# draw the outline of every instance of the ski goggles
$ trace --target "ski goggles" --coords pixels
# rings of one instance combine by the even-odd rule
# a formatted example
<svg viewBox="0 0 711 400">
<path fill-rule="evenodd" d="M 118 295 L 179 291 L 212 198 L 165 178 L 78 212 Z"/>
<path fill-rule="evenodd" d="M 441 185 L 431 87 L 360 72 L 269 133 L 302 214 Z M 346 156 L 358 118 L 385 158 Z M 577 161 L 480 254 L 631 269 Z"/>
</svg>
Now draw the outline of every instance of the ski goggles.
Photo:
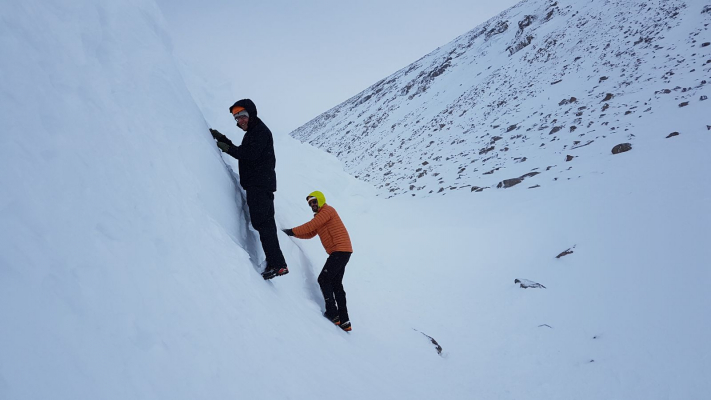
<svg viewBox="0 0 711 400">
<path fill-rule="evenodd" d="M 242 110 L 237 113 L 234 114 L 234 119 L 237 121 L 244 118 L 248 118 L 249 116 L 248 112 L 246 110 Z"/>
</svg>

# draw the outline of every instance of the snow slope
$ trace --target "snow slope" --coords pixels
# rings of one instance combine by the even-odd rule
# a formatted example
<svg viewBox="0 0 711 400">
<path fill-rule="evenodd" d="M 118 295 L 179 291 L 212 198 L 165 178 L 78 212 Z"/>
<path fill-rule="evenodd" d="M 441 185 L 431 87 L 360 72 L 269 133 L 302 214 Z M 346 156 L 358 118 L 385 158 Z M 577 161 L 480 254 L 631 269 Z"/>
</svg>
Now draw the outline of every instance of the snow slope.
<svg viewBox="0 0 711 400">
<path fill-rule="evenodd" d="M 711 5 L 702 0 L 597 0 L 525 0 L 330 110 L 293 132 L 292 136 L 334 154 L 344 162 L 348 172 L 379 187 L 381 194 L 423 196 L 460 190 L 478 192 L 496 187 L 505 180 L 538 173 L 525 181 L 528 187 L 593 173 L 579 165 L 582 158 L 598 159 L 618 144 L 642 145 L 677 131 L 683 135 L 704 135 L 711 124 L 708 99 L 711 76 Z M 568 156 L 577 158 L 575 162 L 566 165 Z M 652 129 L 640 129 L 640 123 Z"/>
<path fill-rule="evenodd" d="M 209 90 L 211 83 L 178 71 L 160 13 L 151 1 L 6 2 L 0 3 L 0 105 L 0 399 L 280 399 L 363 398 L 704 399 L 711 363 L 708 280 L 709 171 L 709 135 L 683 134 L 672 139 L 656 138 L 626 154 L 575 160 L 594 173 L 534 190 L 456 192 L 449 196 L 381 198 L 374 188 L 344 173 L 338 159 L 284 135 L 276 134 L 277 169 L 276 218 L 280 228 L 294 227 L 312 217 L 303 197 L 313 189 L 322 190 L 350 230 L 355 252 L 344 278 L 354 330 L 347 335 L 321 317 L 322 303 L 316 279 L 326 256 L 317 240 L 301 241 L 279 235 L 291 273 L 267 283 L 261 279 L 259 241 L 247 224 L 242 191 L 234 184 L 235 161 L 221 156 L 207 132 L 208 122 L 238 142 L 240 135 L 226 109 L 240 95 Z M 537 281 L 546 288 L 521 289 L 513 279 Z M 693 106 L 680 110 L 690 127 L 695 125 Z M 425 335 L 433 337 L 443 348 L 441 356 Z M 554 258 L 568 248 L 574 253 Z"/>
</svg>

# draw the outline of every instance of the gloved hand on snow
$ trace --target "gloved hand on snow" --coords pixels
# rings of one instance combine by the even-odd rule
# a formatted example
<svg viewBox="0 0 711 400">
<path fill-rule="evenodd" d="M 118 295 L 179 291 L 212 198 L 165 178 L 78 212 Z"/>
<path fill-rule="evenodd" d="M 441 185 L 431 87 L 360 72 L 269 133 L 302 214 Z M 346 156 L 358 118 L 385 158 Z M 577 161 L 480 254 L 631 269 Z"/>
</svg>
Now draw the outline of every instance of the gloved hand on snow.
<svg viewBox="0 0 711 400">
<path fill-rule="evenodd" d="M 212 136 L 215 140 L 222 141 L 224 142 L 225 140 L 224 141 L 225 136 L 218 131 L 213 129 L 209 129 L 210 132 Z"/>
<path fill-rule="evenodd" d="M 294 236 L 293 230 L 291 229 L 283 229 L 282 231 L 289 236 Z"/>
<path fill-rule="evenodd" d="M 229 152 L 229 151 L 231 147 L 229 144 L 219 141 L 218 140 L 217 145 L 223 152 Z"/>
</svg>

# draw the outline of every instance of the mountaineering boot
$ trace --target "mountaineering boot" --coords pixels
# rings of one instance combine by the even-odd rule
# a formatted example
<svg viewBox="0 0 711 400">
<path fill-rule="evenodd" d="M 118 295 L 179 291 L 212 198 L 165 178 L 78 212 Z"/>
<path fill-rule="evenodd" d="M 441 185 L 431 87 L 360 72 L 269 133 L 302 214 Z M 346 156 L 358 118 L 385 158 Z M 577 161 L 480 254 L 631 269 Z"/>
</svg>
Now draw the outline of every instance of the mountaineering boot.
<svg viewBox="0 0 711 400">
<path fill-rule="evenodd" d="M 263 279 L 268 280 L 273 278 L 277 276 L 285 275 L 289 272 L 287 266 L 277 267 L 273 267 L 267 266 L 267 267 L 263 273 L 262 272 Z"/>
<path fill-rule="evenodd" d="M 347 332 L 351 331 L 352 329 L 350 321 L 345 321 L 347 322 L 343 322 L 339 325 L 341 329 Z"/>
<path fill-rule="evenodd" d="M 339 316 L 331 317 L 329 317 L 324 311 L 323 316 L 334 324 L 338 326 L 340 325 L 340 320 Z"/>
</svg>

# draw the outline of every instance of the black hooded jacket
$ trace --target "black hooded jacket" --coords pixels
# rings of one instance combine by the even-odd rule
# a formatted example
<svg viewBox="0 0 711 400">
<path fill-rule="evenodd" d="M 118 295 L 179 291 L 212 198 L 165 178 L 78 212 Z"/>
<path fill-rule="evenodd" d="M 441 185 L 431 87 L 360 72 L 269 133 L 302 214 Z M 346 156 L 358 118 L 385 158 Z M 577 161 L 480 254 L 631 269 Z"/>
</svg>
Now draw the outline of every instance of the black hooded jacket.
<svg viewBox="0 0 711 400">
<path fill-rule="evenodd" d="M 275 192 L 276 190 L 275 156 L 272 133 L 262 120 L 258 118 L 255 104 L 249 99 L 242 99 L 230 107 L 230 111 L 235 107 L 244 107 L 249 114 L 248 128 L 243 138 L 240 146 L 235 146 L 226 138 L 231 147 L 228 154 L 237 159 L 241 186 L 246 190 L 253 188 L 259 188 Z"/>
</svg>

